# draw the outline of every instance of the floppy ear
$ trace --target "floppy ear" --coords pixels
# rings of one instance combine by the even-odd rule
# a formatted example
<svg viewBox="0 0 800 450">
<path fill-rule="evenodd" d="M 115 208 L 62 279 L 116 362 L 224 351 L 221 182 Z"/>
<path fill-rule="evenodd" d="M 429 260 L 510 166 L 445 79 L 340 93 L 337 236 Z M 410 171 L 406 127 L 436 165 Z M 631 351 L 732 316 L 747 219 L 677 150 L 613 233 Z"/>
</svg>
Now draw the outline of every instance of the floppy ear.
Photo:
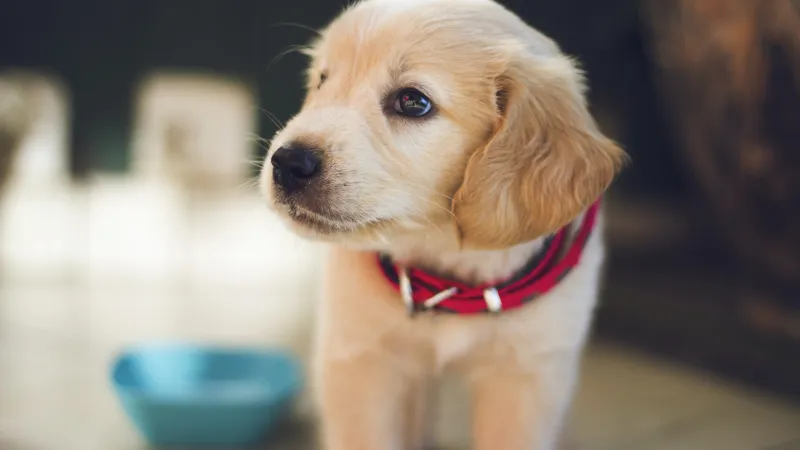
<svg viewBox="0 0 800 450">
<path fill-rule="evenodd" d="M 566 56 L 534 56 L 528 49 L 519 51 L 524 54 L 511 59 L 502 75 L 496 79 L 499 118 L 494 133 L 485 147 L 476 151 L 470 158 L 462 184 L 454 196 L 453 209 L 461 233 L 462 247 L 489 249 L 513 246 L 555 231 L 572 220 L 600 196 L 609 185 L 626 160 L 626 155 L 616 144 L 601 134 L 586 107 L 582 74 Z"/>
</svg>

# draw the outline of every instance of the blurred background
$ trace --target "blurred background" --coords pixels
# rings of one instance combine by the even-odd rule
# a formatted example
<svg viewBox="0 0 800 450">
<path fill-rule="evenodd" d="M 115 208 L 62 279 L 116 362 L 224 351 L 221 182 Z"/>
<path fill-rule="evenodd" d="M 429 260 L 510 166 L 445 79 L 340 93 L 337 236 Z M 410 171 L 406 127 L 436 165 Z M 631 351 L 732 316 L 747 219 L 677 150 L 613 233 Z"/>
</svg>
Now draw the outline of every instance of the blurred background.
<svg viewBox="0 0 800 450">
<path fill-rule="evenodd" d="M 253 182 L 263 150 L 259 138 L 267 138 L 298 109 L 302 96 L 304 58 L 288 50 L 308 42 L 348 1 L 190 0 L 0 0 L 0 450 L 141 449 L 144 445 L 121 414 L 107 384 L 110 358 L 126 344 L 179 339 L 285 347 L 306 359 L 323 248 L 295 239 L 268 213 Z M 575 409 L 567 431 L 568 445 L 587 450 L 696 450 L 800 449 L 800 148 L 800 2 L 793 0 L 511 0 L 501 2 L 554 39 L 588 71 L 591 106 L 603 130 L 623 144 L 634 160 L 608 198 L 610 255 L 607 282 Z M 454 397 L 443 401 L 440 441 L 450 448 L 467 448 L 465 411 Z M 271 448 L 309 449 L 306 428 L 299 426 Z M 300 407 L 301 424 L 309 415 L 305 400 Z"/>
</svg>

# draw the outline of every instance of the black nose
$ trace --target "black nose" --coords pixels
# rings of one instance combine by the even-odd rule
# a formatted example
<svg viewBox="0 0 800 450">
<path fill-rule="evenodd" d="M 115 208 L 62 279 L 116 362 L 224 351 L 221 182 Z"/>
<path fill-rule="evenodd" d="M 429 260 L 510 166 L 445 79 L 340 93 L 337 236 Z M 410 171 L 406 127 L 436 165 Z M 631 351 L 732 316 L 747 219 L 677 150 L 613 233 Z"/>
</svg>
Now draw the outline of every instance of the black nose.
<svg viewBox="0 0 800 450">
<path fill-rule="evenodd" d="M 287 194 L 294 192 L 302 188 L 318 174 L 321 162 L 317 152 L 311 149 L 300 147 L 281 147 L 272 155 L 271 162 L 273 169 L 273 177 L 276 184 L 282 187 Z"/>
</svg>

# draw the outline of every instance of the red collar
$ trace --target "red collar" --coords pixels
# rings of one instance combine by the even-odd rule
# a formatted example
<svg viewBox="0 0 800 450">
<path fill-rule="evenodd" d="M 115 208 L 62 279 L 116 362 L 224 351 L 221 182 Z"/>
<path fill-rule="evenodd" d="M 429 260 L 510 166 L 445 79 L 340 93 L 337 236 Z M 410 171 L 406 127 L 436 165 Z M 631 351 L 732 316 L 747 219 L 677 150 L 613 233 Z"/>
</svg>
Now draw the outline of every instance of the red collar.
<svg viewBox="0 0 800 450">
<path fill-rule="evenodd" d="M 520 274 L 505 282 L 495 285 L 482 285 L 477 287 L 435 276 L 415 268 L 402 269 L 394 265 L 388 257 L 379 255 L 378 263 L 387 279 L 402 295 L 409 313 L 428 310 L 461 314 L 471 314 L 514 309 L 519 307 L 551 290 L 578 264 L 585 245 L 596 223 L 600 199 L 589 207 L 571 245 L 567 244 L 571 224 L 564 227 L 546 241 L 544 248 L 534 260 Z"/>
</svg>

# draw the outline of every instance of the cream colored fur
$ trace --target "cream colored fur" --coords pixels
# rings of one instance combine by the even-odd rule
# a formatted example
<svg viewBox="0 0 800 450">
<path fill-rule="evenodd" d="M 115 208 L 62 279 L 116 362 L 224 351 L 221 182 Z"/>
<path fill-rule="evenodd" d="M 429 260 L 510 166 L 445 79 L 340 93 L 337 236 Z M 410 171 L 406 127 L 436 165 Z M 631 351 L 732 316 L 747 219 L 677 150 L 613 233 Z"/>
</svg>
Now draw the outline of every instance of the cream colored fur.
<svg viewBox="0 0 800 450">
<path fill-rule="evenodd" d="M 543 236 L 581 218 L 583 210 L 604 192 L 625 160 L 624 152 L 600 133 L 585 106 L 582 75 L 554 43 L 491 0 L 366 0 L 345 10 L 307 51 L 311 58 L 307 97 L 301 111 L 275 136 L 270 151 L 297 141 L 323 151 L 323 191 L 313 205 L 287 202 L 276 195 L 270 170 L 262 173 L 262 189 L 273 209 L 300 235 L 332 243 L 319 322 L 316 376 L 323 426 L 323 443 L 326 450 L 419 450 L 429 443 L 425 403 L 430 379 L 447 369 L 464 375 L 472 393 L 474 449 L 481 450 L 554 450 L 579 370 L 579 361 L 596 301 L 603 250 L 601 225 L 593 233 L 578 267 L 551 292 L 524 308 L 491 316 L 471 317 L 424 313 L 408 319 L 399 296 L 379 273 L 373 252 L 384 251 L 400 262 L 472 283 L 499 281 L 518 271 L 541 246 Z M 436 105 L 430 117 L 411 119 L 393 116 L 385 107 L 393 92 L 409 86 L 421 88 Z"/>
</svg>

